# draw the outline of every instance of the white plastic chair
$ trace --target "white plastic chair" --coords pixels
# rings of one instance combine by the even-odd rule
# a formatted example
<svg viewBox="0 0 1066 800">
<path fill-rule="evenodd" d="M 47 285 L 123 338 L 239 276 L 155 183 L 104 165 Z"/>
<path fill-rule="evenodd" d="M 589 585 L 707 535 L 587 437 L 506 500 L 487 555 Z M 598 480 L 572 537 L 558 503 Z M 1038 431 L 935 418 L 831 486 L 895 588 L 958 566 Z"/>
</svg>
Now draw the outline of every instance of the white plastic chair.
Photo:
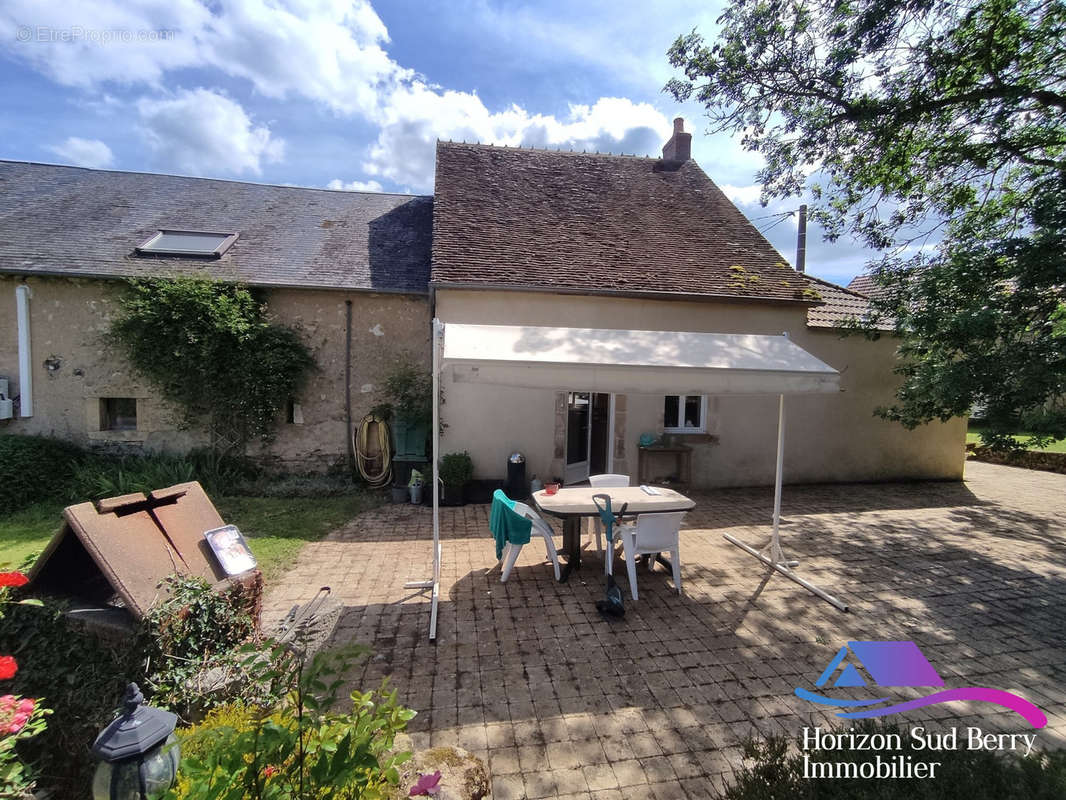
<svg viewBox="0 0 1066 800">
<path fill-rule="evenodd" d="M 630 476 L 621 474 L 608 474 L 591 475 L 589 478 L 590 485 L 594 488 L 626 487 L 630 486 Z M 597 552 L 602 554 L 603 550 L 602 542 L 603 530 L 600 518 L 596 515 L 593 519 L 594 530 L 596 539 Z"/>
<path fill-rule="evenodd" d="M 615 528 L 614 536 L 621 539 L 628 573 L 632 599 L 636 601 L 638 597 L 635 560 L 638 555 L 649 555 L 649 572 L 653 569 L 658 555 L 663 552 L 670 552 L 674 584 L 678 594 L 682 593 L 679 550 L 679 536 L 681 523 L 686 512 L 639 514 L 634 524 L 621 525 Z"/>
<path fill-rule="evenodd" d="M 515 501 L 513 511 L 532 522 L 531 535 L 531 541 L 533 535 L 538 534 L 543 537 L 547 552 L 547 556 L 553 565 L 557 582 L 560 577 L 560 565 L 553 537 L 555 531 L 535 511 L 526 504 Z M 501 557 L 502 564 L 501 583 L 506 582 L 524 545 L 507 542 Z"/>
</svg>

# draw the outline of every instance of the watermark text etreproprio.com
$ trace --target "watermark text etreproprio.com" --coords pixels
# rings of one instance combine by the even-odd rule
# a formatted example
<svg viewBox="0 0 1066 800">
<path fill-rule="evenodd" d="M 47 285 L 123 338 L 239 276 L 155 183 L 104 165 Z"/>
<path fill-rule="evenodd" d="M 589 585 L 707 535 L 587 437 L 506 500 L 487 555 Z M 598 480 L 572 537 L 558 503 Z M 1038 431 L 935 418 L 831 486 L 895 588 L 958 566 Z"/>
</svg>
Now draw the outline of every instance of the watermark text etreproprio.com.
<svg viewBox="0 0 1066 800">
<path fill-rule="evenodd" d="M 84 42 L 93 44 L 129 43 L 140 42 L 169 41 L 176 38 L 178 31 L 173 29 L 152 29 L 94 28 L 75 25 L 67 27 L 40 25 L 18 25 L 15 39 L 21 43 L 77 43 Z"/>
</svg>

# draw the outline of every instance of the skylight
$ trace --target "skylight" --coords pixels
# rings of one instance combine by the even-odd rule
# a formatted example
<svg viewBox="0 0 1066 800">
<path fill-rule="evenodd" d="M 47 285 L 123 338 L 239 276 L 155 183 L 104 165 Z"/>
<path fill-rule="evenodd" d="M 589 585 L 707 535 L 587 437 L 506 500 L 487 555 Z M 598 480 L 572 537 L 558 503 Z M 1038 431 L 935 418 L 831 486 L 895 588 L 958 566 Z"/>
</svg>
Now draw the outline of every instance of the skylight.
<svg viewBox="0 0 1066 800">
<path fill-rule="evenodd" d="M 160 230 L 137 248 L 137 253 L 145 254 L 194 256 L 218 258 L 239 238 L 237 233 L 172 230 Z"/>
</svg>

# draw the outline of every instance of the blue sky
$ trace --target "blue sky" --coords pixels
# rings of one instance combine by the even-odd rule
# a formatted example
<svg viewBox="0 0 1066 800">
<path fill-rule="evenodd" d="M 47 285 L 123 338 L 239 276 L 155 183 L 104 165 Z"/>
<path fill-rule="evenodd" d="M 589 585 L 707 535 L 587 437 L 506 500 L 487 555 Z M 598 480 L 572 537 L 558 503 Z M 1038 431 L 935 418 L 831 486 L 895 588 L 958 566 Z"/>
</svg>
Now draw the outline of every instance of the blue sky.
<svg viewBox="0 0 1066 800">
<path fill-rule="evenodd" d="M 76 4 L 35 0 L 6 0 L 0 10 L 0 90 L 6 112 L 0 119 L 0 157 L 124 170 L 151 171 L 318 187 L 432 193 L 434 141 L 440 138 L 657 155 L 676 116 L 684 116 L 694 136 L 692 155 L 761 230 L 776 220 L 768 215 L 795 207 L 800 200 L 759 206 L 755 173 L 762 162 L 726 136 L 709 136 L 699 105 L 674 102 L 661 88 L 673 74 L 664 54 L 675 37 L 694 28 L 712 35 L 719 3 L 521 2 L 395 0 L 372 3 L 332 0 L 86 0 Z M 848 241 L 826 244 L 812 227 L 808 239 L 808 271 L 843 284 L 860 271 L 867 254 Z M 790 262 L 794 260 L 796 229 L 793 217 L 765 231 Z"/>
</svg>

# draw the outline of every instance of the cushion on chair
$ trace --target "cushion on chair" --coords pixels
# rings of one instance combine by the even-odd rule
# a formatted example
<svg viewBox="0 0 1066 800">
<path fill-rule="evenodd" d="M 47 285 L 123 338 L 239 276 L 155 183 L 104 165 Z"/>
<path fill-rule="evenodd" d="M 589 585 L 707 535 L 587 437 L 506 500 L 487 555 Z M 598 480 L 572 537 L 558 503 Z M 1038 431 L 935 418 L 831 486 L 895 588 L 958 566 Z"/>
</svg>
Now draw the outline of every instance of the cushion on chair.
<svg viewBox="0 0 1066 800">
<path fill-rule="evenodd" d="M 515 502 L 506 496 L 502 490 L 497 489 L 494 493 L 490 514 L 490 530 L 495 540 L 496 555 L 497 559 L 501 559 L 504 547 L 507 543 L 523 545 L 529 543 L 532 524 L 530 520 L 517 513 L 514 509 Z"/>
</svg>

